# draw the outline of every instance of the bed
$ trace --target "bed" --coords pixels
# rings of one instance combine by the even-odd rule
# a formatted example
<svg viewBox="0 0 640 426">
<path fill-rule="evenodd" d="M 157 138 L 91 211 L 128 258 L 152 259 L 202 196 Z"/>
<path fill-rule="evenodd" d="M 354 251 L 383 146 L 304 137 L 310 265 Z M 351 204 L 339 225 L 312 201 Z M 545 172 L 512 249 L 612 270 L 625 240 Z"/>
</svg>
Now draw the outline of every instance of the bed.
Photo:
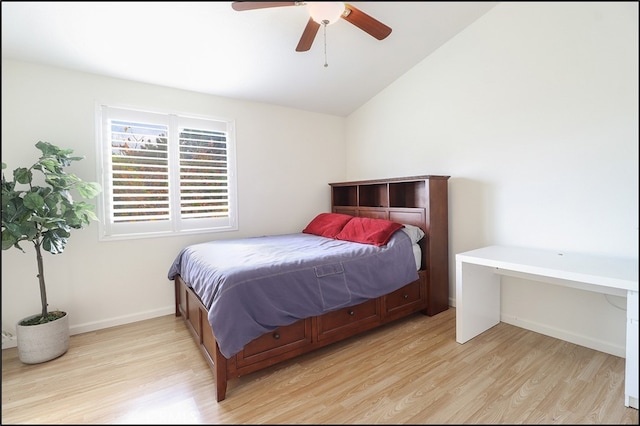
<svg viewBox="0 0 640 426">
<path fill-rule="evenodd" d="M 227 240 L 216 240 L 183 248 L 170 266 L 168 278 L 175 283 L 175 315 L 182 317 L 214 374 L 218 403 L 226 398 L 228 381 L 364 332 L 415 313 L 433 315 L 448 309 L 448 277 L 447 176 L 418 176 L 414 177 L 338 183 L 331 183 L 331 211 L 318 213 L 304 229 L 297 233 Z"/>
</svg>

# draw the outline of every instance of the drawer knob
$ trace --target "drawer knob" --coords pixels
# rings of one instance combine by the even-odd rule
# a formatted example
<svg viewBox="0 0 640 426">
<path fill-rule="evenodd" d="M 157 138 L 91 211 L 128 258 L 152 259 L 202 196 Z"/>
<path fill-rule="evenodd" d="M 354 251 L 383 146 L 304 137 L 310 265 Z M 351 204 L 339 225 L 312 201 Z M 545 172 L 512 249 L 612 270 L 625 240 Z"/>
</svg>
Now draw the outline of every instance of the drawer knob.
<svg viewBox="0 0 640 426">
<path fill-rule="evenodd" d="M 404 294 L 403 297 L 404 299 L 408 299 L 409 297 L 409 295 L 408 294 Z"/>
<path fill-rule="evenodd" d="M 349 310 L 348 313 L 350 316 L 354 316 L 355 314 L 356 313 L 352 310 Z"/>
<path fill-rule="evenodd" d="M 279 339 L 280 337 L 279 333 L 275 332 L 274 334 L 273 332 L 273 338 L 275 339 Z"/>
</svg>

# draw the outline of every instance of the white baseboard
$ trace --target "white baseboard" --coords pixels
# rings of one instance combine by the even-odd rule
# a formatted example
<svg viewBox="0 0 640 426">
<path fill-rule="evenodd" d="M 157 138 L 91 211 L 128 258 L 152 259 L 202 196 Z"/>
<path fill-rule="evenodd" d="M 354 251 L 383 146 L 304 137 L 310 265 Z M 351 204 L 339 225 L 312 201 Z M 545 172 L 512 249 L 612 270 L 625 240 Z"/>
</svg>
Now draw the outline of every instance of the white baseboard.
<svg viewBox="0 0 640 426">
<path fill-rule="evenodd" d="M 173 304 L 172 306 L 150 311 L 143 312 L 94 322 L 70 326 L 70 335 L 74 335 L 94 331 L 112 327 L 136 322 L 171 314 L 175 314 L 175 307 Z M 17 344 L 15 336 L 8 337 L 3 334 L 2 339 L 2 349 L 12 348 L 17 346 Z"/>
<path fill-rule="evenodd" d="M 565 330 L 555 328 L 542 324 L 502 314 L 501 321 L 509 324 L 546 335 L 606 353 L 625 358 L 626 356 L 626 351 L 624 346 L 615 345 L 583 335 L 572 333 Z M 175 313 L 175 306 L 171 306 L 160 309 L 105 320 L 73 326 L 69 329 L 71 335 L 79 334 L 131 323 Z M 16 337 L 2 335 L 2 349 L 12 348 L 17 346 Z M 456 307 L 452 299 L 451 307 Z"/>
<path fill-rule="evenodd" d="M 5 333 L 3 329 L 2 338 L 2 349 L 10 348 L 18 346 L 17 345 L 16 338 L 14 335 L 6 334 Z"/>
<path fill-rule="evenodd" d="M 512 325 L 562 340 L 602 352 L 623 358 L 626 358 L 626 348 L 612 343 L 596 339 L 589 336 L 578 334 L 565 330 L 556 328 L 543 324 L 503 314 L 501 314 L 501 321 Z"/>
</svg>

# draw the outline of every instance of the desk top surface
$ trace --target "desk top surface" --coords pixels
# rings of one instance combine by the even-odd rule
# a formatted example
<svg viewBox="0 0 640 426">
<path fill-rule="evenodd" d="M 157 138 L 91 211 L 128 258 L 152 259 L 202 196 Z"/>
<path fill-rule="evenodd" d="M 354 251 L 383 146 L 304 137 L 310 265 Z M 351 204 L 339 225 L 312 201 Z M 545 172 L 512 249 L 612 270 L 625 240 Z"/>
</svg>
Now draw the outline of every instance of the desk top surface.
<svg viewBox="0 0 640 426">
<path fill-rule="evenodd" d="M 537 275 L 607 286 L 627 290 L 638 291 L 638 259 L 605 257 L 547 250 L 502 246 L 490 246 L 456 254 L 456 262 L 463 262 Z"/>
</svg>

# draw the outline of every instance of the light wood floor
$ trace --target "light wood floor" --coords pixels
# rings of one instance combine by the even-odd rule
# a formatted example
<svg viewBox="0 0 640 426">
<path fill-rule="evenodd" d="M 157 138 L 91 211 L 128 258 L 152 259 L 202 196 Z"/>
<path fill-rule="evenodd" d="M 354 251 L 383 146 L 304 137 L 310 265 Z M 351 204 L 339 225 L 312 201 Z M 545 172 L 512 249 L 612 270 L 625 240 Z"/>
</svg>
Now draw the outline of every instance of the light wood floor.
<svg viewBox="0 0 640 426">
<path fill-rule="evenodd" d="M 455 343 L 455 308 L 432 317 L 417 314 L 361 336 L 319 350 L 260 372 L 229 381 L 227 399 L 218 404 L 215 399 L 213 376 L 180 318 L 171 315 L 113 328 L 72 336 L 69 351 L 59 359 L 36 365 L 25 365 L 18 361 L 16 348 L 2 350 L 2 424 L 185 424 L 208 423 L 337 424 L 415 423 L 428 424 L 459 423 L 512 424 L 638 424 L 638 411 L 624 406 L 624 359 L 582 347 L 502 323 L 463 345 Z"/>
</svg>

